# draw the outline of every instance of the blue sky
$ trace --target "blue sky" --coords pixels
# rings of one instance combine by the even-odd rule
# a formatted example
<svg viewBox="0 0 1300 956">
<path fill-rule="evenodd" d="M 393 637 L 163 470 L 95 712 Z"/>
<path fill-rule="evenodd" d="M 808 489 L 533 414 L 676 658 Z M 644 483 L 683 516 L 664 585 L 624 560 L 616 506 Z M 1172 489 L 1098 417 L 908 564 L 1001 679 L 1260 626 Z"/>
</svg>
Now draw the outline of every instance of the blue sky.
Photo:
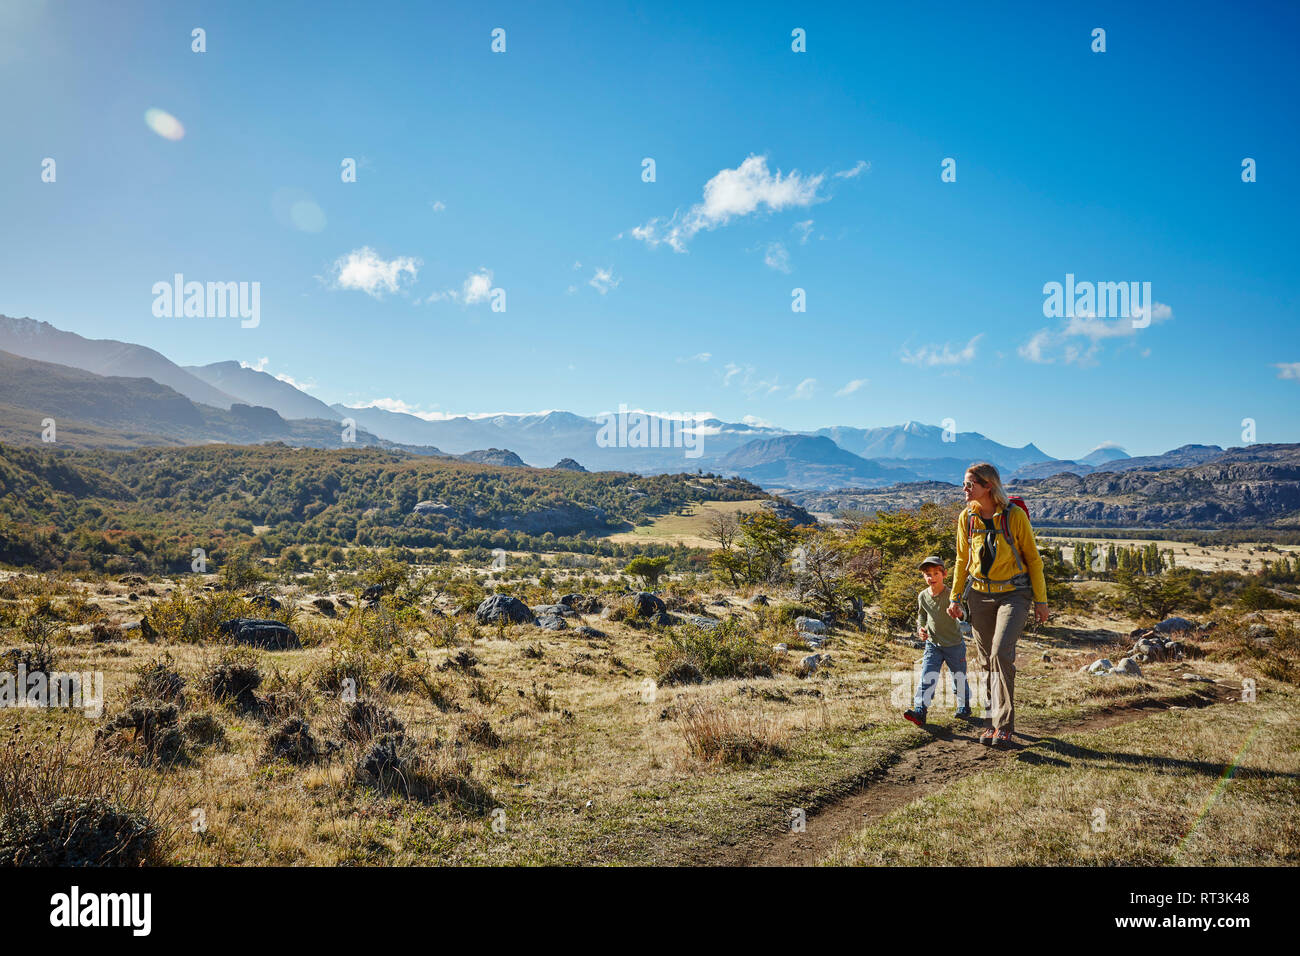
<svg viewBox="0 0 1300 956">
<path fill-rule="evenodd" d="M 147 343 L 183 365 L 235 359 L 290 378 L 322 399 L 447 414 L 564 409 L 586 414 L 626 406 L 762 420 L 793 429 L 954 419 L 958 428 L 1070 458 L 1110 440 L 1139 455 L 1190 442 L 1241 445 L 1242 418 L 1255 419 L 1257 441 L 1300 441 L 1300 310 L 1296 290 L 1297 21 L 1296 5 L 1080 4 L 861 5 L 629 3 L 551 4 L 43 3 L 19 0 L 0 7 L 0 313 L 38 318 L 83 335 Z M 155 318 L 152 285 L 180 271 L 189 281 L 259 281 L 262 311 L 257 329 L 226 318 Z M 1083 282 L 1151 282 L 1154 321 L 1045 318 L 1043 286 L 1070 273 Z M 175 116 L 185 135 L 168 140 L 144 123 L 150 107 Z M 1242 183 L 1242 158 L 1256 159 L 1258 182 Z M 492 312 L 488 289 L 505 289 L 506 311 Z M 357 160 L 357 182 L 341 182 L 341 161 Z M 941 182 L 941 161 L 956 159 L 957 182 Z M 792 289 L 806 290 L 807 312 L 791 312 Z M 792 52 L 792 29 L 806 30 L 807 53 Z M 191 51 L 194 27 L 206 30 L 206 53 Z M 490 50 L 495 27 L 506 29 L 506 52 Z M 1106 52 L 1091 52 L 1095 27 L 1106 29 Z M 56 160 L 56 182 L 41 182 L 44 158 Z M 656 181 L 642 182 L 643 158 L 655 159 Z"/>
</svg>

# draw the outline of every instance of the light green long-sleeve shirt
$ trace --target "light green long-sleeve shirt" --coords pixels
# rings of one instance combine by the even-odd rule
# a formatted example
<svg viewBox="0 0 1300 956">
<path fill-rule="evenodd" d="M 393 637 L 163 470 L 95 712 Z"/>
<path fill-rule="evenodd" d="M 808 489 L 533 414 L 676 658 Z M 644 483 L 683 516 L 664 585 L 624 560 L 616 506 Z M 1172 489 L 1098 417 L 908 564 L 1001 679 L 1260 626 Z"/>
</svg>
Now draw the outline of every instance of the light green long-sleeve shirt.
<svg viewBox="0 0 1300 956">
<path fill-rule="evenodd" d="M 931 641 L 941 646 L 953 646 L 962 643 L 962 635 L 957 621 L 948 615 L 947 610 L 950 600 L 950 590 L 946 585 L 937 596 L 931 594 L 929 587 L 923 588 L 918 596 L 918 608 L 917 627 L 925 629 Z"/>
</svg>

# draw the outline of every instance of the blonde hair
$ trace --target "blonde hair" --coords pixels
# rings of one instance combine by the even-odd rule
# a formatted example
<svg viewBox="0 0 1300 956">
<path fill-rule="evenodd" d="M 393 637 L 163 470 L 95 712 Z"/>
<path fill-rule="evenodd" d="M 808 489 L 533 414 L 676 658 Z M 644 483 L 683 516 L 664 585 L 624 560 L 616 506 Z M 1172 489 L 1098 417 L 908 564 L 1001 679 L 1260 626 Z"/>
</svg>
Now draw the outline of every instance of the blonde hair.
<svg viewBox="0 0 1300 956">
<path fill-rule="evenodd" d="M 1009 498 L 1002 485 L 999 472 L 995 466 L 987 462 L 979 462 L 971 465 L 966 471 L 989 487 L 993 500 L 998 507 L 1005 509 L 1009 507 L 1010 503 Z"/>
</svg>

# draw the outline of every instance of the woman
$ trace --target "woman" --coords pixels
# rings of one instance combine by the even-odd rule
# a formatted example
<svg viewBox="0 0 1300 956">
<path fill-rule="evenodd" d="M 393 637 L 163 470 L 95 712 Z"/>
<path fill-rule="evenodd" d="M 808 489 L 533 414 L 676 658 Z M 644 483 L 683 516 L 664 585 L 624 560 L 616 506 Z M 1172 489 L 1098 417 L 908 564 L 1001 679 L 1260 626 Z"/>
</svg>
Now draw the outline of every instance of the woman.
<svg viewBox="0 0 1300 956">
<path fill-rule="evenodd" d="M 966 471 L 964 483 L 966 507 L 958 516 L 956 535 L 957 558 L 948 612 L 954 619 L 962 617 L 961 602 L 965 599 L 977 641 L 977 661 L 986 674 L 983 700 L 991 703 L 991 725 L 981 734 L 980 743 L 997 747 L 1009 746 L 1014 727 L 1014 684 L 1016 643 L 1032 609 L 1041 624 L 1049 618 L 1043 567 L 1026 509 L 1012 503 L 1003 489 L 997 469 L 989 463 L 976 463 Z"/>
</svg>

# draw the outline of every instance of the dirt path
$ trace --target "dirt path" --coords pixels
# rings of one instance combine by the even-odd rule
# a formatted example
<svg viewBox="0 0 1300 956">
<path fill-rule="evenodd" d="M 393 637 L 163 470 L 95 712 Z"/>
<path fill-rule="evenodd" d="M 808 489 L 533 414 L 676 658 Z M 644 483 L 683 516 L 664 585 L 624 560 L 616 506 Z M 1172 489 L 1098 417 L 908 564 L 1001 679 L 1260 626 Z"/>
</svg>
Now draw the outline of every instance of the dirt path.
<svg viewBox="0 0 1300 956">
<path fill-rule="evenodd" d="M 804 832 L 793 832 L 786 826 L 763 831 L 756 839 L 728 848 L 720 858 L 710 861 L 716 865 L 755 866 L 813 866 L 830 853 L 840 841 L 874 821 L 961 778 L 1000 766 L 1047 735 L 1092 731 L 1132 721 L 1176 707 L 1195 708 L 1210 706 L 1228 698 L 1229 690 L 1222 685 L 1206 683 L 1179 697 L 1162 700 L 1146 698 L 1102 709 L 1076 721 L 1028 725 L 1016 732 L 1011 749 L 998 750 L 979 744 L 979 724 L 932 729 L 932 739 L 899 755 L 897 760 L 885 768 L 851 784 L 845 792 L 818 800 L 804 808 L 807 815 Z"/>
</svg>

